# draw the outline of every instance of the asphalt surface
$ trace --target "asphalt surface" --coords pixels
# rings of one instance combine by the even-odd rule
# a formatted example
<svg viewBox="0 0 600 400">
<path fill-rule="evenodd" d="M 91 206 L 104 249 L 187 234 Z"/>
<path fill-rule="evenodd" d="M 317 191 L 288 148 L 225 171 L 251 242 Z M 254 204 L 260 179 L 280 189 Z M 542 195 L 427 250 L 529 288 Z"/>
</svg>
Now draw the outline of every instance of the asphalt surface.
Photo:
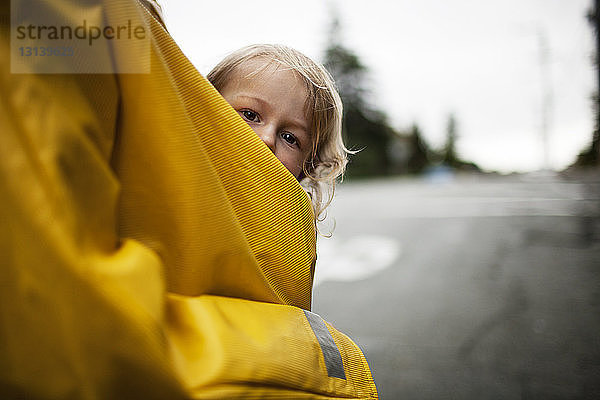
<svg viewBox="0 0 600 400">
<path fill-rule="evenodd" d="M 423 180 L 398 179 L 342 184 L 329 216 L 337 223 L 332 239 L 320 239 L 316 286 L 313 297 L 313 310 L 349 336 L 363 349 L 371 367 L 381 399 L 600 399 L 600 170 L 592 173 L 566 176 L 549 173 L 504 177 L 476 176 Z"/>
</svg>

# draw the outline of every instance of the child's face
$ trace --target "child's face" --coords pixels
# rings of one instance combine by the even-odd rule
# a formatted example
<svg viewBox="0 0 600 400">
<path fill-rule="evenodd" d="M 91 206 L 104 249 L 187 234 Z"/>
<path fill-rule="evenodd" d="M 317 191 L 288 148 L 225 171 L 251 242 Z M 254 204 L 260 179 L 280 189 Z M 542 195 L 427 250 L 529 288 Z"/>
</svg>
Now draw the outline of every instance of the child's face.
<svg viewBox="0 0 600 400">
<path fill-rule="evenodd" d="M 293 71 L 273 63 L 260 72 L 247 77 L 251 73 L 264 66 L 267 61 L 259 59 L 253 59 L 242 65 L 233 73 L 231 78 L 221 90 L 222 95 L 249 125 L 264 143 L 272 150 L 275 155 L 292 174 L 298 179 L 302 173 L 302 166 L 312 147 L 310 131 L 310 122 L 307 116 L 305 105 L 308 94 L 306 89 L 302 82 Z"/>
</svg>

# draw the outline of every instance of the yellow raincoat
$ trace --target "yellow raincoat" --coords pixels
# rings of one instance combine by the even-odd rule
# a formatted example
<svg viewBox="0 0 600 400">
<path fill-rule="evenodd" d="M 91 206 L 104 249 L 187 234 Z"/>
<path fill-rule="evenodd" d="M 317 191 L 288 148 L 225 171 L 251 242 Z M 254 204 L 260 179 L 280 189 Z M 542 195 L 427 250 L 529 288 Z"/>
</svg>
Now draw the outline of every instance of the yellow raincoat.
<svg viewBox="0 0 600 400">
<path fill-rule="evenodd" d="M 145 27 L 151 36 L 147 60 L 150 74 L 53 74 L 11 73 L 8 1 L 1 2 L 0 19 L 0 398 L 46 399 L 142 399 L 378 398 L 364 355 L 352 341 L 309 310 L 315 259 L 315 232 L 309 198 L 289 172 L 188 61 L 156 18 L 137 1 L 57 0 L 37 3 L 48 13 L 76 18 L 84 12 L 89 24 L 101 25 L 124 15 Z M 98 45 L 89 64 L 110 62 L 117 71 L 133 57 L 120 49 Z M 13 8 L 26 1 L 12 0 Z"/>
</svg>

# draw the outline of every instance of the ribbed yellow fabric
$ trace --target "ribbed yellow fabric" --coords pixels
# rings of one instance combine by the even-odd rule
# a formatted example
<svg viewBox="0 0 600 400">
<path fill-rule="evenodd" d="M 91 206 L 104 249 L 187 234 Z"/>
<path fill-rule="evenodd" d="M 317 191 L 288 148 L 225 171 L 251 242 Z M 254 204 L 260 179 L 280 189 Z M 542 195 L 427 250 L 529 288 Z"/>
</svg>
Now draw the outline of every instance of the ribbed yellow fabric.
<svg viewBox="0 0 600 400">
<path fill-rule="evenodd" d="M 328 377 L 321 349 L 302 310 L 296 307 L 237 299 L 206 296 L 192 299 L 182 296 L 172 295 L 170 303 L 169 335 L 175 343 L 175 348 L 184 350 L 175 355 L 176 362 L 181 366 L 180 375 L 194 391 L 197 398 L 206 399 L 370 399 L 378 398 L 366 361 L 360 351 L 352 341 L 329 325 L 329 329 L 342 356 L 346 373 L 346 379 Z"/>
<path fill-rule="evenodd" d="M 123 47 L 99 46 L 89 64 L 111 60 L 117 69 L 121 63 L 150 62 L 151 74 L 68 74 L 56 75 L 10 74 L 9 58 L 8 3 L 2 2 L 0 13 L 0 269 L 0 398 L 166 399 L 189 398 L 235 399 L 258 398 L 377 398 L 366 360 L 352 341 L 329 326 L 342 357 L 347 379 L 329 378 L 317 340 L 301 309 L 310 309 L 316 238 L 309 199 L 294 178 L 191 64 L 152 15 L 134 1 L 87 1 L 84 5 L 66 0 L 44 2 L 45 12 L 67 15 L 76 21 L 83 8 L 93 9 L 96 20 L 87 23 L 98 25 L 130 19 L 145 26 L 152 36 L 148 60 L 133 60 Z"/>
</svg>

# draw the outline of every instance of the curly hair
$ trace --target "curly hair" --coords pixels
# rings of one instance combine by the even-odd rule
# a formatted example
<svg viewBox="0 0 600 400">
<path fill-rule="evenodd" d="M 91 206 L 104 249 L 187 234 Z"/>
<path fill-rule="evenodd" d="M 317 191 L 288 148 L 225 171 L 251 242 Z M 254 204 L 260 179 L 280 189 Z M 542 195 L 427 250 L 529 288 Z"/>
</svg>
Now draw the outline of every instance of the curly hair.
<svg viewBox="0 0 600 400">
<path fill-rule="evenodd" d="M 343 108 L 341 99 L 331 75 L 325 68 L 297 50 L 283 45 L 271 44 L 257 44 L 242 48 L 230 54 L 212 69 L 207 78 L 218 91 L 222 90 L 238 67 L 251 60 L 261 58 L 266 60 L 264 68 L 276 62 L 296 72 L 306 86 L 308 94 L 305 105 L 311 123 L 310 130 L 312 145 L 311 151 L 303 164 L 303 169 L 299 179 L 312 201 L 316 221 L 323 220 L 322 214 L 332 201 L 334 195 L 336 182 L 342 179 L 348 160 L 347 155 L 355 153 L 345 147 L 342 137 L 342 118 Z"/>
</svg>

